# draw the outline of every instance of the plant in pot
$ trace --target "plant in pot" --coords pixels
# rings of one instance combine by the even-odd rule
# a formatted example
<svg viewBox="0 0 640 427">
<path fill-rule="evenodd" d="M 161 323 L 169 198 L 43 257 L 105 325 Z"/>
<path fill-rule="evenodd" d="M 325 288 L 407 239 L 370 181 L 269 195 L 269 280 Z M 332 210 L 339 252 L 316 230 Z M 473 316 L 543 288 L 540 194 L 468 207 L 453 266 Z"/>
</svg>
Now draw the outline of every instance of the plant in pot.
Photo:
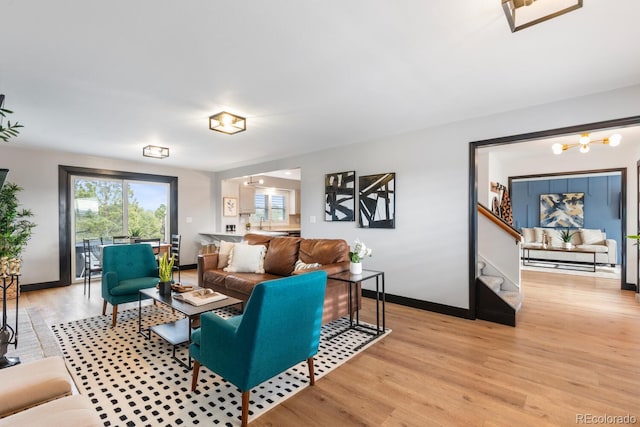
<svg viewBox="0 0 640 427">
<path fill-rule="evenodd" d="M 563 247 L 567 249 L 571 249 L 572 245 L 571 241 L 572 237 L 575 233 L 571 233 L 569 229 L 567 229 L 560 232 L 563 243 Z"/>
<path fill-rule="evenodd" d="M 23 189 L 14 183 L 6 183 L 0 191 L 0 262 L 3 270 L 0 274 L 20 274 L 21 255 L 32 235 L 33 229 L 37 225 L 28 219 L 34 216 L 31 210 L 20 208 L 17 194 Z"/>
<path fill-rule="evenodd" d="M 172 276 L 172 271 L 175 259 L 173 254 L 169 260 L 168 254 L 165 252 L 159 260 L 159 291 L 160 295 L 166 296 L 171 294 Z"/>
</svg>

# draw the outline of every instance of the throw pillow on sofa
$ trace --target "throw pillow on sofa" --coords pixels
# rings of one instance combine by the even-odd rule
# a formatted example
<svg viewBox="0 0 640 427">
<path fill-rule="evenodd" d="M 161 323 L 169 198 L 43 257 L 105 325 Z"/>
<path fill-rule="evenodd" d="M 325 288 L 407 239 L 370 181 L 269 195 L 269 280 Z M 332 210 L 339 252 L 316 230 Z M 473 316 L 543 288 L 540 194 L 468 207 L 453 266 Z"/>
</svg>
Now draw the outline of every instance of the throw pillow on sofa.
<svg viewBox="0 0 640 427">
<path fill-rule="evenodd" d="M 296 261 L 298 257 L 300 241 L 301 239 L 297 237 L 275 237 L 270 240 L 264 263 L 265 272 L 280 276 L 290 276 L 294 270 Z"/>
<path fill-rule="evenodd" d="M 218 253 L 218 267 L 219 269 L 227 267 L 229 259 L 229 256 L 234 245 L 234 243 L 220 240 L 220 247 Z"/>
<path fill-rule="evenodd" d="M 250 245 L 239 243 L 235 243 L 229 256 L 229 265 L 222 270 L 228 272 L 265 273 L 264 266 L 264 260 L 266 252 L 266 247 L 262 245 Z"/>
<path fill-rule="evenodd" d="M 605 245 L 605 236 L 600 229 L 581 229 L 580 232 L 582 244 L 587 245 Z"/>
<path fill-rule="evenodd" d="M 563 241 L 561 237 L 561 231 L 559 230 L 553 229 L 544 230 L 547 237 L 548 244 L 552 246 L 553 247 L 562 247 L 563 245 Z"/>
<path fill-rule="evenodd" d="M 533 228 L 524 228 L 524 227 L 521 229 L 524 240 L 524 243 L 532 243 L 537 241 L 536 238 L 535 232 Z"/>
<path fill-rule="evenodd" d="M 294 271 L 306 270 L 315 269 L 321 267 L 321 264 L 317 263 L 305 263 L 300 260 L 298 260 L 297 262 L 296 260 Z"/>
</svg>

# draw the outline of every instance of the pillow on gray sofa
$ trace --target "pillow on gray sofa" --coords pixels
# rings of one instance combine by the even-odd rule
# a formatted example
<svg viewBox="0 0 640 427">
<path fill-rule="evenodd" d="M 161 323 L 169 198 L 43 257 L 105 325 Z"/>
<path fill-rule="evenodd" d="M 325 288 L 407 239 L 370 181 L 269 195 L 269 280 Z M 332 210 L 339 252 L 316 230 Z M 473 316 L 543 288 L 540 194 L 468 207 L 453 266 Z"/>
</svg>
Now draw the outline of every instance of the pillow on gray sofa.
<svg viewBox="0 0 640 427">
<path fill-rule="evenodd" d="M 561 237 L 561 231 L 556 229 L 548 229 L 544 231 L 547 236 L 548 242 L 552 247 L 562 247 L 563 245 L 563 241 Z"/>
<path fill-rule="evenodd" d="M 582 244 L 587 245 L 605 245 L 605 235 L 601 230 L 597 229 L 581 229 L 580 232 L 581 236 Z"/>
<path fill-rule="evenodd" d="M 536 237 L 535 232 L 533 228 L 523 228 L 521 229 L 524 240 L 524 243 L 531 243 L 536 242 Z"/>
</svg>

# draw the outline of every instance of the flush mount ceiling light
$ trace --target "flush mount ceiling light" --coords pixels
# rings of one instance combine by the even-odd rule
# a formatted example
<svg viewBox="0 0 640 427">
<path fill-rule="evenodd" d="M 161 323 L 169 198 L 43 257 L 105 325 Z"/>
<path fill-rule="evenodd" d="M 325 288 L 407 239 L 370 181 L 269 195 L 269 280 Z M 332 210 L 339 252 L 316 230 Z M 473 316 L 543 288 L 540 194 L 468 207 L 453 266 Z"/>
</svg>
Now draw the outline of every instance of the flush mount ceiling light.
<svg viewBox="0 0 640 427">
<path fill-rule="evenodd" d="M 169 156 L 169 148 L 151 145 L 143 147 L 143 156 L 148 157 L 154 158 L 161 159 L 165 158 Z"/>
<path fill-rule="evenodd" d="M 582 7 L 583 0 L 502 0 L 502 5 L 512 32 L 515 32 L 534 25 L 559 16 Z"/>
<path fill-rule="evenodd" d="M 608 145 L 612 147 L 617 147 L 620 143 L 622 138 L 620 134 L 613 134 L 607 138 L 605 138 L 598 140 L 591 140 L 591 139 L 588 133 L 582 133 L 577 143 L 566 144 L 556 143 L 552 145 L 552 149 L 553 153 L 557 155 L 562 154 L 562 152 L 572 148 L 579 147 L 579 151 L 582 153 L 589 153 L 591 144 L 599 144 Z"/>
<path fill-rule="evenodd" d="M 209 128 L 212 130 L 232 135 L 246 130 L 246 118 L 223 111 L 209 117 Z"/>
<path fill-rule="evenodd" d="M 260 184 L 264 184 L 264 180 L 262 179 L 257 180 L 259 181 L 253 181 L 252 176 L 250 176 L 248 181 L 245 181 L 244 184 L 245 186 L 252 185 Z"/>
</svg>

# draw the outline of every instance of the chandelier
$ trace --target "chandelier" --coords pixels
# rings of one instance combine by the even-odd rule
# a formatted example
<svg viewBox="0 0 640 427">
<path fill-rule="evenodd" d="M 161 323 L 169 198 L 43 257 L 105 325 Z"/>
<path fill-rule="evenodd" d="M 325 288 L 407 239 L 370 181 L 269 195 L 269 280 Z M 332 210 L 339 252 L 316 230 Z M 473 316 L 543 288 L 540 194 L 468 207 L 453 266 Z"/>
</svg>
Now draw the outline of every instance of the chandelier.
<svg viewBox="0 0 640 427">
<path fill-rule="evenodd" d="M 244 181 L 244 186 L 254 185 L 259 184 L 264 184 L 264 180 L 262 179 L 261 178 L 256 181 L 253 181 L 253 177 L 251 176 L 249 176 L 249 180 L 248 181 Z"/>
<path fill-rule="evenodd" d="M 596 140 L 591 140 L 589 133 L 582 133 L 577 143 L 564 144 L 558 143 L 553 144 L 551 148 L 554 154 L 559 155 L 563 152 L 573 148 L 579 147 L 579 151 L 582 153 L 589 153 L 591 144 L 599 144 L 608 145 L 612 147 L 617 147 L 620 143 L 622 138 L 620 134 L 615 134 L 611 135 L 607 138 Z"/>
</svg>

